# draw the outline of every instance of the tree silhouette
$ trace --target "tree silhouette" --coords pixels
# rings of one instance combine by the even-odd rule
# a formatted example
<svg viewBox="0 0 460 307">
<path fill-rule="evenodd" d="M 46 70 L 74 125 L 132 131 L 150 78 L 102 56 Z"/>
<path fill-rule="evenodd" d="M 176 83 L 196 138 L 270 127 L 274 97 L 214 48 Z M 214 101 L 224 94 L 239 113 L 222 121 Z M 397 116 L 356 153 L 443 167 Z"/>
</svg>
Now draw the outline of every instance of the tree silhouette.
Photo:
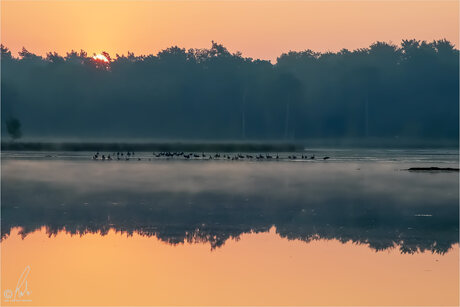
<svg viewBox="0 0 460 307">
<path fill-rule="evenodd" d="M 305 140 L 316 138 L 361 138 L 365 137 L 413 140 L 447 140 L 458 142 L 459 101 L 459 52 L 447 39 L 429 42 L 412 39 L 402 41 L 400 45 L 382 42 L 376 42 L 368 47 L 354 50 L 343 49 L 338 52 L 292 51 L 278 56 L 276 63 L 245 57 L 239 52 L 232 53 L 223 45 L 213 41 L 209 48 L 189 49 L 173 46 L 155 54 L 143 55 L 117 55 L 112 58 L 106 53 L 109 62 L 95 60 L 84 51 L 71 51 L 64 56 L 51 52 L 44 57 L 36 55 L 24 48 L 15 58 L 6 47 L 1 46 L 2 62 L 2 125 L 10 117 L 18 115 L 27 125 L 27 135 L 32 136 L 146 138 L 229 140 L 282 140 L 286 139 Z"/>
</svg>

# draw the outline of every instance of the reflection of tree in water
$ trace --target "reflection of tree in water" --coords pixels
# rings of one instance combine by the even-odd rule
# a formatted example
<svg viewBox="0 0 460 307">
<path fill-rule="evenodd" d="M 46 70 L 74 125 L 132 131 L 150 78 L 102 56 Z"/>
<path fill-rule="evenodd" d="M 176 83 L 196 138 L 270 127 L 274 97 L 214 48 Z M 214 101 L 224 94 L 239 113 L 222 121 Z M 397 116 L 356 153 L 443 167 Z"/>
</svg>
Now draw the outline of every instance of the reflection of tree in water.
<svg viewBox="0 0 460 307">
<path fill-rule="evenodd" d="M 284 203 L 263 199 L 255 199 L 249 204 L 238 199 L 212 195 L 200 195 L 199 199 L 195 198 L 195 205 L 188 204 L 189 195 L 174 195 L 174 200 L 161 204 L 165 200 L 172 195 L 158 195 L 156 205 L 138 204 L 97 204 L 89 205 L 41 206 L 29 205 L 16 208 L 7 204 L 2 207 L 2 239 L 8 238 L 13 227 L 21 227 L 20 233 L 23 237 L 45 226 L 47 234 L 51 237 L 62 231 L 75 235 L 83 235 L 89 233 L 107 234 L 111 229 L 129 235 L 136 233 L 143 236 L 154 237 L 173 245 L 183 243 L 209 243 L 212 249 L 223 246 L 228 239 L 238 239 L 242 234 L 266 232 L 274 225 L 279 236 L 292 240 L 296 239 L 308 242 L 321 239 L 336 239 L 343 243 L 352 241 L 357 244 L 364 244 L 377 251 L 398 247 L 401 253 L 413 253 L 427 251 L 442 254 L 447 252 L 458 240 L 458 205 L 427 205 L 419 204 L 415 207 L 399 208 L 398 204 L 381 206 L 377 204 L 366 205 L 363 211 L 353 210 L 357 204 L 338 201 L 313 205 Z M 421 210 L 425 212 L 437 212 L 432 216 L 418 216 L 414 214 Z"/>
</svg>

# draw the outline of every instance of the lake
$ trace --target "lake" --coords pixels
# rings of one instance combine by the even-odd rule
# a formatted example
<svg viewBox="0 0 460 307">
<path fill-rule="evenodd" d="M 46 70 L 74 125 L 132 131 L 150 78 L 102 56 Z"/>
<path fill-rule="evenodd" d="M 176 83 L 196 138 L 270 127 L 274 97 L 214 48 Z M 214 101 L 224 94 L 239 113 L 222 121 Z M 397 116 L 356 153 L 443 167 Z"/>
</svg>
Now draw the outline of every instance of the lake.
<svg viewBox="0 0 460 307">
<path fill-rule="evenodd" d="M 224 158 L 212 159 L 157 158 L 152 153 L 138 152 L 130 160 L 94 161 L 90 152 L 2 152 L 2 193 L 1 240 L 2 303 L 8 305 L 324 305 L 459 305 L 459 173 L 438 171 L 422 172 L 407 171 L 411 167 L 458 167 L 458 150 L 408 149 L 324 149 L 318 148 L 299 153 L 280 153 L 280 159 L 240 159 L 236 161 Z"/>
</svg>

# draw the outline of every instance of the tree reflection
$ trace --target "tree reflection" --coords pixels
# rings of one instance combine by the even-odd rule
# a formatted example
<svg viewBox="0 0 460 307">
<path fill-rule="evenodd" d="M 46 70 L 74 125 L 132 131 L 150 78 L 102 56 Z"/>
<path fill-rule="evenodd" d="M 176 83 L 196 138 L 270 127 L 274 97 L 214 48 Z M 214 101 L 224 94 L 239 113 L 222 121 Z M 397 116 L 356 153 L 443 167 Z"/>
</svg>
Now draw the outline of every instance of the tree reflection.
<svg viewBox="0 0 460 307">
<path fill-rule="evenodd" d="M 77 161 L 6 161 L 2 163 L 2 208 L 1 223 L 2 239 L 7 238 L 13 228 L 20 227 L 22 237 L 45 226 L 48 235 L 53 236 L 62 231 L 79 236 L 88 233 L 107 234 L 111 229 L 129 235 L 136 234 L 155 237 L 170 244 L 206 242 L 214 249 L 222 246 L 230 239 L 238 239 L 242 234 L 265 232 L 272 228 L 283 238 L 308 242 L 321 239 L 332 239 L 366 245 L 373 250 L 380 251 L 395 247 L 403 254 L 429 251 L 442 254 L 458 241 L 459 210 L 458 203 L 458 174 L 450 173 L 426 174 L 394 170 L 395 166 L 378 163 L 361 165 L 358 170 L 346 163 L 325 164 L 321 163 L 302 164 L 296 163 L 203 163 L 171 162 L 108 164 Z"/>
<path fill-rule="evenodd" d="M 74 235 L 84 235 L 88 233 L 98 233 L 104 237 L 111 229 L 130 236 L 136 233 L 142 236 L 155 237 L 170 244 L 207 242 L 213 249 L 223 246 L 227 240 L 240 238 L 241 234 L 267 232 L 273 225 L 281 237 L 291 240 L 301 240 L 307 242 L 323 239 L 336 239 L 343 243 L 350 241 L 357 244 L 363 244 L 377 251 L 381 251 L 396 247 L 403 253 L 413 253 L 427 251 L 442 254 L 447 252 L 458 240 L 458 208 L 454 206 L 442 210 L 435 216 L 416 216 L 411 212 L 405 212 L 390 204 L 385 208 L 370 205 L 365 214 L 349 214 L 352 204 L 346 203 L 316 204 L 275 204 L 262 199 L 254 200 L 254 204 L 249 206 L 237 198 L 233 206 L 227 206 L 229 199 L 222 199 L 219 203 L 219 195 L 195 195 L 194 200 L 203 204 L 199 208 L 188 206 L 186 200 L 190 195 L 170 195 L 178 202 L 182 202 L 168 208 L 154 205 L 131 204 L 127 205 L 107 205 L 103 204 L 51 206 L 45 207 L 35 205 L 16 207 L 6 205 L 2 207 L 2 239 L 8 238 L 12 228 L 20 227 L 20 233 L 23 237 L 45 226 L 47 234 L 51 237 L 62 231 Z M 159 202 L 168 195 L 157 195 L 155 200 Z M 423 207 L 425 211 L 434 208 Z"/>
</svg>

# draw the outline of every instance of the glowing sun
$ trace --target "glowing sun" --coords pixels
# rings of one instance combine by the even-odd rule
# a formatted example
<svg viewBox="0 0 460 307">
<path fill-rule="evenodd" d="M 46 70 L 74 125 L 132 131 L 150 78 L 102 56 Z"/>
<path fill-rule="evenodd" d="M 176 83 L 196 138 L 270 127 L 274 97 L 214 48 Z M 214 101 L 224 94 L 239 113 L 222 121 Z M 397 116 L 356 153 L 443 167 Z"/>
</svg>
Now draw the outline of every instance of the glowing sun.
<svg viewBox="0 0 460 307">
<path fill-rule="evenodd" d="M 96 54 L 98 55 L 94 55 L 93 58 L 94 59 L 100 61 L 102 61 L 108 63 L 109 61 L 106 56 L 105 56 L 102 54 Z"/>
</svg>

